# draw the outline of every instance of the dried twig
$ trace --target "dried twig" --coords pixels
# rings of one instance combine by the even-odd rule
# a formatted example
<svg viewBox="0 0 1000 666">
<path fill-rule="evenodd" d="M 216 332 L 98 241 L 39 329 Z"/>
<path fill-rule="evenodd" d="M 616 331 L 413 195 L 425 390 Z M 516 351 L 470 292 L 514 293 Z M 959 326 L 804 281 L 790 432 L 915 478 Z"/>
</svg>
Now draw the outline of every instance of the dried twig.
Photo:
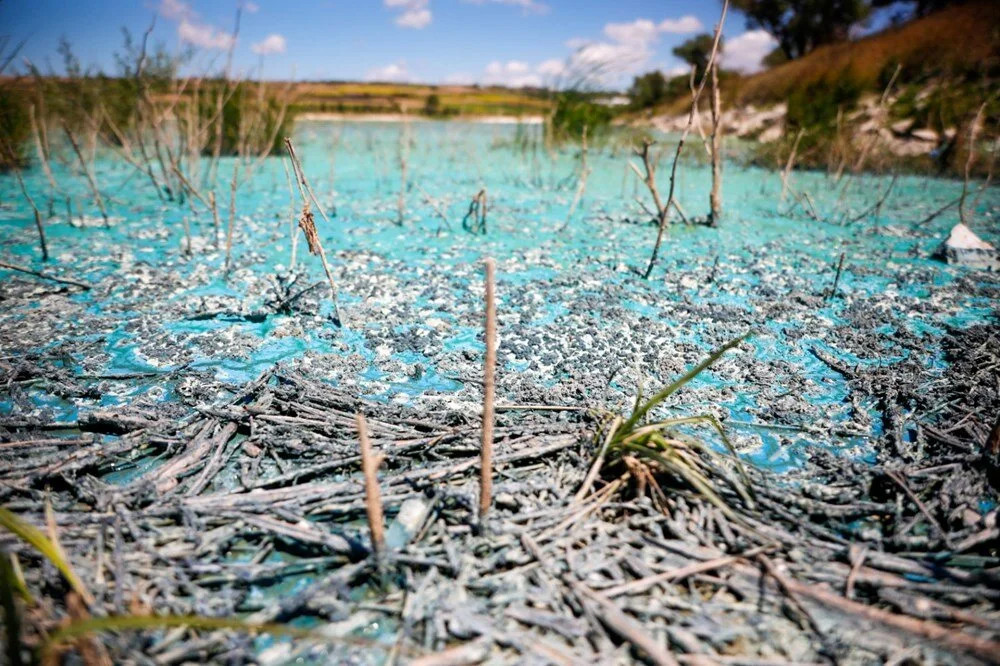
<svg viewBox="0 0 1000 666">
<path fill-rule="evenodd" d="M 495 259 L 487 258 L 485 262 L 485 274 L 486 278 L 485 293 L 486 314 L 485 319 L 485 342 L 486 348 L 483 384 L 484 388 L 482 423 L 481 458 L 481 475 L 479 513 L 480 522 L 484 521 L 491 505 L 492 483 L 494 411 L 496 348 L 495 272 Z"/>
<path fill-rule="evenodd" d="M 826 297 L 826 300 L 833 298 L 836 294 L 846 253 L 842 252 L 840 255 L 836 270 L 835 278 L 832 286 Z"/>
<path fill-rule="evenodd" d="M 789 178 L 794 165 L 799 144 L 805 132 L 804 128 L 800 127 L 797 133 L 781 176 L 782 182 L 782 189 L 779 201 L 779 206 L 784 203 L 789 187 Z"/>
<path fill-rule="evenodd" d="M 666 224 L 666 211 L 672 203 L 674 199 L 677 169 L 681 153 L 687 137 L 692 127 L 697 108 L 698 101 L 708 78 L 708 70 L 714 66 L 718 52 L 722 29 L 729 6 L 729 0 L 724 0 L 720 19 L 715 28 L 712 50 L 709 57 L 706 70 L 703 74 L 693 99 L 686 126 L 678 142 L 671 169 L 670 181 L 666 205 L 662 207 L 658 206 L 662 212 L 660 216 L 657 235 L 648 265 L 643 275 L 643 279 L 648 279 L 656 263 Z"/>
<path fill-rule="evenodd" d="M 285 144 L 296 176 L 296 180 L 303 202 L 302 214 L 299 220 L 299 225 L 306 237 L 310 253 L 319 255 L 330 287 L 334 320 L 337 325 L 341 325 L 342 321 L 339 311 L 336 286 L 324 250 L 320 241 L 313 214 L 309 205 L 311 201 L 315 204 L 326 222 L 329 224 L 329 220 L 313 194 L 290 139 L 286 137 Z"/>
<path fill-rule="evenodd" d="M 971 169 L 975 159 L 976 150 L 975 146 L 983 113 L 988 102 L 983 102 L 978 109 L 971 123 L 969 134 L 967 150 L 967 156 L 964 169 L 964 175 L 962 191 L 958 204 L 960 221 L 963 224 L 968 224 L 967 214 L 965 206 L 971 174 Z"/>
<path fill-rule="evenodd" d="M 380 490 L 377 477 L 377 470 L 381 462 L 382 455 L 373 453 L 368 435 L 367 423 L 364 416 L 359 412 L 355 416 L 361 453 L 361 464 L 364 477 L 365 493 L 365 506 L 371 533 L 371 549 L 377 560 L 385 556 L 385 544 L 384 523 Z"/>
<path fill-rule="evenodd" d="M 90 290 L 92 286 L 84 282 L 54 276 L 27 268 L 5 262 L 0 262 L 0 268 L 16 271 L 53 281 L 59 283 L 78 287 L 85 290 Z"/>
</svg>

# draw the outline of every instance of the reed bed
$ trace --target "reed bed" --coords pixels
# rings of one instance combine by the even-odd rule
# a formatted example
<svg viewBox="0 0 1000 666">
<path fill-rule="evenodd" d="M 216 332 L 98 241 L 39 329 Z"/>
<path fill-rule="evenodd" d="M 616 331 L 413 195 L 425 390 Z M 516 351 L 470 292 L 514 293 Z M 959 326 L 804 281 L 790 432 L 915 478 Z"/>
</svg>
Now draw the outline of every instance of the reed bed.
<svg viewBox="0 0 1000 666">
<path fill-rule="evenodd" d="M 44 424 L 0 423 L 10 436 L 1 453 L 11 457 L 1 471 L 4 526 L 17 538 L 0 541 L 23 575 L 24 588 L 46 600 L 40 608 L 19 599 L 22 650 L 84 650 L 81 638 L 93 635 L 114 661 L 151 653 L 165 664 L 197 659 L 256 660 L 259 648 L 243 636 L 265 632 L 286 639 L 266 652 L 270 657 L 344 659 L 374 650 L 421 662 L 453 655 L 504 662 L 538 658 L 564 663 L 635 658 L 657 664 L 761 659 L 757 645 L 812 659 L 864 659 L 863 655 L 933 654 L 971 663 L 989 661 L 998 652 L 1000 599 L 991 581 L 990 528 L 940 528 L 955 550 L 940 556 L 892 545 L 891 531 L 936 518 L 946 505 L 936 501 L 917 507 L 900 486 L 879 482 L 890 474 L 914 494 L 944 482 L 963 494 L 955 482 L 969 471 L 948 452 L 891 468 L 820 457 L 782 483 L 750 466 L 744 482 L 720 482 L 709 495 L 697 485 L 663 487 L 654 499 L 621 495 L 616 453 L 682 422 L 642 424 L 649 410 L 711 364 L 710 359 L 612 423 L 603 448 L 596 440 L 603 418 L 588 411 L 503 411 L 494 434 L 498 480 L 488 535 L 479 534 L 477 511 L 480 425 L 439 413 L 362 402 L 330 386 L 278 368 L 236 391 L 231 397 L 177 419 L 140 418 L 126 410 L 108 410 L 72 425 L 81 433 L 52 440 Z M 390 520 L 407 501 L 424 507 L 419 522 L 407 524 L 408 542 L 384 547 L 389 586 L 383 588 L 371 547 L 356 519 L 372 512 L 372 469 L 358 451 L 358 412 L 370 414 L 365 428 L 384 456 L 385 470 L 378 484 Z M 120 459 L 160 456 L 162 463 L 117 486 L 101 483 L 98 475 Z M 307 573 L 313 581 L 293 596 L 262 597 L 249 591 Z M 46 485 L 52 488 L 51 532 L 58 532 L 61 553 L 34 525 L 46 522 L 36 497 Z M 394 628 L 394 641 L 372 644 L 351 629 L 376 620 Z M 87 609 L 60 632 L 56 630 L 74 588 Z M 282 623 L 303 614 L 320 619 L 319 630 L 287 630 Z M 696 465 L 713 464 L 717 453 L 695 446 L 686 453 Z M 66 584 L 47 575 L 39 553 L 64 569 Z M 605 474 L 591 475 L 593 454 L 608 455 Z M 257 556 L 239 562 L 226 555 L 243 549 Z M 277 552 L 297 554 L 287 559 L 266 557 Z M 351 591 L 368 589 L 364 601 Z"/>
</svg>

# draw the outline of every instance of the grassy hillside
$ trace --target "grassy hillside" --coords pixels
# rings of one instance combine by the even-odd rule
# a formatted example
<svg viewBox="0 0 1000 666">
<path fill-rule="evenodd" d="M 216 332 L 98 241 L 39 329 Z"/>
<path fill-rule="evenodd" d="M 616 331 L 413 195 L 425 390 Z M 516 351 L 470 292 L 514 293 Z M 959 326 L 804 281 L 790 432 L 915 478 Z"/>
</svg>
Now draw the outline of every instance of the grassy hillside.
<svg viewBox="0 0 1000 666">
<path fill-rule="evenodd" d="M 741 80 L 733 94 L 735 103 L 763 103 L 784 101 L 791 95 L 815 85 L 847 80 L 854 88 L 874 90 L 881 89 L 900 65 L 900 81 L 906 83 L 937 76 L 972 78 L 986 77 L 995 80 L 1000 73 L 1000 5 L 994 0 L 984 0 L 954 7 L 856 41 L 822 47 L 806 56 Z"/>
</svg>

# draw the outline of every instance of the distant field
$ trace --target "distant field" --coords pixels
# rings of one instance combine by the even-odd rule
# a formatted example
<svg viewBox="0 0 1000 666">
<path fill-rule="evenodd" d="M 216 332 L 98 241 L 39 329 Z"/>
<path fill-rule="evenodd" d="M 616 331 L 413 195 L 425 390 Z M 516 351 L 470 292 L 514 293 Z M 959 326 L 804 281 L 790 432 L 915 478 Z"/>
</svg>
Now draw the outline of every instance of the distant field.
<svg viewBox="0 0 1000 666">
<path fill-rule="evenodd" d="M 440 86 L 412 84 L 341 82 L 311 82 L 296 84 L 293 90 L 295 109 L 299 112 L 366 113 L 424 113 L 441 116 L 495 115 L 519 116 L 535 116 L 547 113 L 552 104 L 546 91 L 492 87 L 445 85 Z"/>
</svg>

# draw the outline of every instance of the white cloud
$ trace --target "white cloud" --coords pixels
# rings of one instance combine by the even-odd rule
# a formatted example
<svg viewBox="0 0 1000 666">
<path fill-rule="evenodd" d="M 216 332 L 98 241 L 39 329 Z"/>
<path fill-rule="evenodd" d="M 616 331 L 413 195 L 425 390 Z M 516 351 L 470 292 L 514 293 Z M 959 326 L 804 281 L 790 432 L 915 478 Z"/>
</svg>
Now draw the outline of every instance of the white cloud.
<svg viewBox="0 0 1000 666">
<path fill-rule="evenodd" d="M 747 72 L 753 72 L 762 69 L 761 60 L 777 47 L 777 42 L 770 34 L 763 30 L 748 31 L 733 39 L 724 42 L 721 60 L 722 67 Z"/>
<path fill-rule="evenodd" d="M 432 13 L 429 7 L 429 0 L 382 0 L 385 6 L 392 9 L 401 9 L 402 13 L 398 14 L 395 20 L 396 25 L 406 28 L 421 29 L 430 24 L 432 20 Z"/>
<path fill-rule="evenodd" d="M 410 74 L 404 61 L 400 61 L 385 66 L 369 70 L 366 75 L 366 79 L 370 81 L 397 82 L 405 82 L 410 80 Z"/>
<path fill-rule="evenodd" d="M 170 19 L 177 20 L 190 17 L 193 13 L 188 4 L 182 0 L 161 0 L 160 4 L 158 8 L 158 13 L 165 18 Z"/>
<path fill-rule="evenodd" d="M 463 0 L 464 3 L 477 5 L 496 4 L 507 5 L 521 8 L 526 13 L 541 14 L 549 12 L 549 6 L 535 0 Z"/>
<path fill-rule="evenodd" d="M 657 38 L 657 26 L 651 21 L 647 19 L 638 19 L 630 23 L 608 23 L 604 28 L 605 35 L 618 43 L 644 45 L 654 42 Z"/>
<path fill-rule="evenodd" d="M 284 36 L 276 33 L 268 35 L 265 39 L 260 42 L 255 43 L 251 46 L 251 50 L 258 55 L 262 55 L 282 53 L 286 52 L 286 40 Z"/>
<path fill-rule="evenodd" d="M 542 74 L 523 61 L 512 60 L 507 62 L 493 61 L 486 66 L 483 82 L 488 84 L 512 87 L 540 87 L 543 83 Z"/>
<path fill-rule="evenodd" d="M 679 76 L 686 75 L 684 76 L 690 75 L 691 67 L 683 65 L 679 65 L 663 71 L 667 78 L 673 78 Z"/>
<path fill-rule="evenodd" d="M 703 30 L 703 25 L 699 19 L 692 15 L 686 15 L 676 19 L 665 19 L 657 26 L 660 32 L 675 34 L 688 34 Z"/>
<path fill-rule="evenodd" d="M 227 50 L 233 46 L 235 41 L 233 35 L 207 24 L 195 23 L 185 18 L 181 20 L 178 26 L 178 34 L 181 41 L 206 49 Z"/>
<path fill-rule="evenodd" d="M 537 66 L 536 70 L 540 75 L 548 77 L 558 77 L 565 73 L 566 69 L 565 62 L 559 59 L 550 59 L 544 61 Z"/>
<path fill-rule="evenodd" d="M 197 20 L 198 16 L 184 0 L 161 0 L 157 12 L 165 18 L 178 21 L 178 36 L 181 41 L 199 47 L 209 49 L 227 50 L 234 45 L 235 39 L 233 35 Z"/>
<path fill-rule="evenodd" d="M 396 24 L 402 27 L 417 29 L 422 29 L 431 23 L 432 15 L 429 9 L 416 9 L 414 10 L 409 10 L 400 15 L 396 20 Z"/>
<path fill-rule="evenodd" d="M 260 8 L 258 4 L 252 1 L 248 1 L 243 4 L 243 9 L 249 13 L 253 14 L 258 12 Z"/>
<path fill-rule="evenodd" d="M 669 18 L 657 23 L 649 19 L 641 18 L 625 23 L 607 23 L 602 31 L 609 41 L 593 41 L 577 38 L 568 41 L 566 45 L 575 50 L 569 61 L 567 69 L 575 77 L 590 81 L 613 82 L 624 76 L 634 74 L 648 66 L 654 52 L 655 45 L 663 33 L 682 34 L 696 32 L 704 27 L 694 15 L 686 15 L 678 18 Z"/>
</svg>

